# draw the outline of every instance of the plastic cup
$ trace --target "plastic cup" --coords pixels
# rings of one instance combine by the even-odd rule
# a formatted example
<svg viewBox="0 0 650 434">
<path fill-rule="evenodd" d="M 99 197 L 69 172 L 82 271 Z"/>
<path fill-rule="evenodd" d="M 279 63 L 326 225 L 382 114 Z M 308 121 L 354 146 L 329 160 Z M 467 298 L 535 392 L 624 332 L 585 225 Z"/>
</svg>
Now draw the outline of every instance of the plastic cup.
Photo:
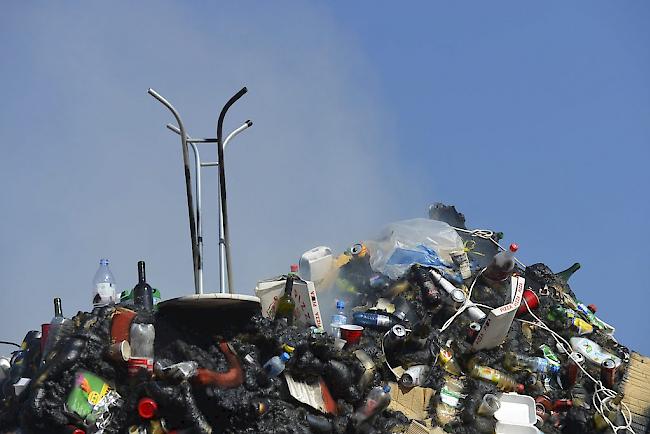
<svg viewBox="0 0 650 434">
<path fill-rule="evenodd" d="M 495 395 L 491 394 L 485 394 L 476 412 L 480 415 L 489 417 L 493 416 L 496 411 L 500 408 L 500 402 L 499 398 Z"/>
<path fill-rule="evenodd" d="M 131 348 L 129 342 L 125 340 L 126 341 L 117 342 L 109 346 L 108 352 L 108 356 L 113 360 L 120 362 L 126 362 L 130 359 L 131 355 Z"/>
<path fill-rule="evenodd" d="M 533 291 L 529 289 L 525 289 L 523 293 L 523 297 L 526 301 L 530 310 L 535 310 L 539 305 L 539 299 L 537 295 Z M 523 299 L 517 311 L 516 316 L 520 316 L 528 312 L 528 307 L 527 309 L 526 304 Z"/>
<path fill-rule="evenodd" d="M 363 332 L 364 328 L 361 326 L 349 324 L 340 326 L 341 335 L 341 339 L 345 340 L 348 344 L 353 345 L 359 342 Z"/>
</svg>

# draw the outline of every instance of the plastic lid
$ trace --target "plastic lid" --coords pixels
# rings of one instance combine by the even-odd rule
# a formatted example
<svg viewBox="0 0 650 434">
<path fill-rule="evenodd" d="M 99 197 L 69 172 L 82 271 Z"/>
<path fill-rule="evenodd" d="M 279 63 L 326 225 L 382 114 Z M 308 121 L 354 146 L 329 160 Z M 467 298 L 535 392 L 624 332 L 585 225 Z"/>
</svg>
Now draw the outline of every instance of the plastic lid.
<svg viewBox="0 0 650 434">
<path fill-rule="evenodd" d="M 288 353 L 288 354 L 292 354 L 295 350 L 295 346 L 294 348 L 292 345 L 285 343 L 282 347 L 284 351 Z"/>
<path fill-rule="evenodd" d="M 157 411 L 158 407 L 157 403 L 153 399 L 146 397 L 140 399 L 138 403 L 138 412 L 140 416 L 144 419 L 150 419 L 154 417 Z"/>
<path fill-rule="evenodd" d="M 336 309 L 344 309 L 345 307 L 345 302 L 342 300 L 337 300 L 336 305 Z"/>
<path fill-rule="evenodd" d="M 109 259 L 103 258 L 101 259 L 100 260 L 100 265 L 109 265 Z"/>
<path fill-rule="evenodd" d="M 383 391 L 386 393 L 389 393 L 391 389 L 392 388 L 388 385 L 384 385 L 383 387 Z"/>
<path fill-rule="evenodd" d="M 290 267 L 290 271 L 294 273 L 298 272 L 299 267 L 298 264 L 291 264 Z"/>
<path fill-rule="evenodd" d="M 284 362 L 288 361 L 290 358 L 290 354 L 286 352 L 283 352 L 280 357 L 280 359 Z"/>
<path fill-rule="evenodd" d="M 521 394 L 523 393 L 525 388 L 523 384 L 518 384 L 517 387 L 517 393 Z"/>
<path fill-rule="evenodd" d="M 511 252 L 516 252 L 519 248 L 518 244 L 514 243 L 512 243 L 509 248 Z"/>
</svg>

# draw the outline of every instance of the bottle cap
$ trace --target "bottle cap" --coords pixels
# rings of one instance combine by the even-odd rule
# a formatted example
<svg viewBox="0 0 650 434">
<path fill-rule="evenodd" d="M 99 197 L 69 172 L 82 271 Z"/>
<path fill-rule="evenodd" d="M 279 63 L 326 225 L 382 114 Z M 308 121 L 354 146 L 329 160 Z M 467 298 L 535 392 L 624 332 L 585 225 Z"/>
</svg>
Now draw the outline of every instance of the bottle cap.
<svg viewBox="0 0 650 434">
<path fill-rule="evenodd" d="M 100 260 L 100 265 L 109 265 L 109 259 L 103 258 L 101 259 Z"/>
<path fill-rule="evenodd" d="M 389 393 L 391 389 L 392 388 L 388 385 L 384 385 L 383 387 L 383 391 L 386 393 Z"/>
<path fill-rule="evenodd" d="M 336 309 L 344 309 L 345 307 L 345 302 L 342 300 L 337 300 L 336 305 Z"/>
<path fill-rule="evenodd" d="M 280 359 L 284 362 L 288 361 L 290 358 L 290 354 L 286 352 L 283 352 L 280 357 Z"/>
<path fill-rule="evenodd" d="M 512 243 L 509 248 L 512 253 L 516 252 L 519 248 L 519 247 L 516 243 Z"/>
<path fill-rule="evenodd" d="M 157 411 L 158 407 L 157 403 L 153 399 L 146 397 L 144 397 L 139 400 L 138 405 L 138 412 L 140 416 L 144 419 L 150 419 L 154 417 Z"/>
<path fill-rule="evenodd" d="M 517 393 L 521 394 L 523 393 L 525 388 L 523 384 L 518 384 L 517 387 Z"/>
<path fill-rule="evenodd" d="M 299 266 L 296 264 L 291 264 L 290 266 L 290 270 L 293 274 L 294 273 L 298 272 Z"/>
<path fill-rule="evenodd" d="M 589 310 L 593 313 L 596 313 L 597 310 L 597 306 L 594 304 L 590 304 L 587 306 Z"/>
</svg>

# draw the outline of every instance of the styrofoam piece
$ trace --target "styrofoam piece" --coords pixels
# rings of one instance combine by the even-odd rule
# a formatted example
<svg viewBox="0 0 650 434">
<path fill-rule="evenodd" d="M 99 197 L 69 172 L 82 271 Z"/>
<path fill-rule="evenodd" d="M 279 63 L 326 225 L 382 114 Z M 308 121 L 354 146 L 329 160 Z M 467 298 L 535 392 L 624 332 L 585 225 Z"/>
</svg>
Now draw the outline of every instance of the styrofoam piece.
<svg viewBox="0 0 650 434">
<path fill-rule="evenodd" d="M 514 393 L 504 393 L 499 396 L 501 406 L 493 415 L 497 419 L 496 430 L 496 434 L 523 433 L 538 433 L 538 429 L 534 427 L 536 421 L 535 402 L 532 397 L 525 395 L 521 395 Z"/>
<path fill-rule="evenodd" d="M 540 434 L 540 431 L 534 426 L 529 426 L 517 425 L 505 424 L 497 421 L 495 428 L 495 434 Z"/>
<path fill-rule="evenodd" d="M 304 253 L 301 257 L 299 263 L 299 276 L 305 280 L 312 281 L 316 283 L 324 279 L 328 274 L 331 269 L 333 262 L 332 252 L 330 248 L 325 246 L 318 246 Z"/>
</svg>

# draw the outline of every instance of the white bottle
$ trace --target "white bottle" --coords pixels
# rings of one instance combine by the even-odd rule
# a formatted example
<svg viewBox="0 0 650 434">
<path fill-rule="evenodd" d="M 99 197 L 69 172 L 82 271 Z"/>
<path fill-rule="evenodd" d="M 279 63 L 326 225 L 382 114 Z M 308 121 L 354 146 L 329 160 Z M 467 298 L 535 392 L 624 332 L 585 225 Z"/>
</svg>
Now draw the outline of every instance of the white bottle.
<svg viewBox="0 0 650 434">
<path fill-rule="evenodd" d="M 109 259 L 100 259 L 100 264 L 93 280 L 93 306 L 96 307 L 103 306 L 116 303 L 116 288 L 115 279 L 109 267 Z"/>
<path fill-rule="evenodd" d="M 598 366 L 600 366 L 606 359 L 611 359 L 615 362 L 615 366 L 618 367 L 621 363 L 621 359 L 616 356 L 605 351 L 595 342 L 583 337 L 572 337 L 570 340 L 571 348 L 584 356 L 586 360 Z"/>
</svg>

